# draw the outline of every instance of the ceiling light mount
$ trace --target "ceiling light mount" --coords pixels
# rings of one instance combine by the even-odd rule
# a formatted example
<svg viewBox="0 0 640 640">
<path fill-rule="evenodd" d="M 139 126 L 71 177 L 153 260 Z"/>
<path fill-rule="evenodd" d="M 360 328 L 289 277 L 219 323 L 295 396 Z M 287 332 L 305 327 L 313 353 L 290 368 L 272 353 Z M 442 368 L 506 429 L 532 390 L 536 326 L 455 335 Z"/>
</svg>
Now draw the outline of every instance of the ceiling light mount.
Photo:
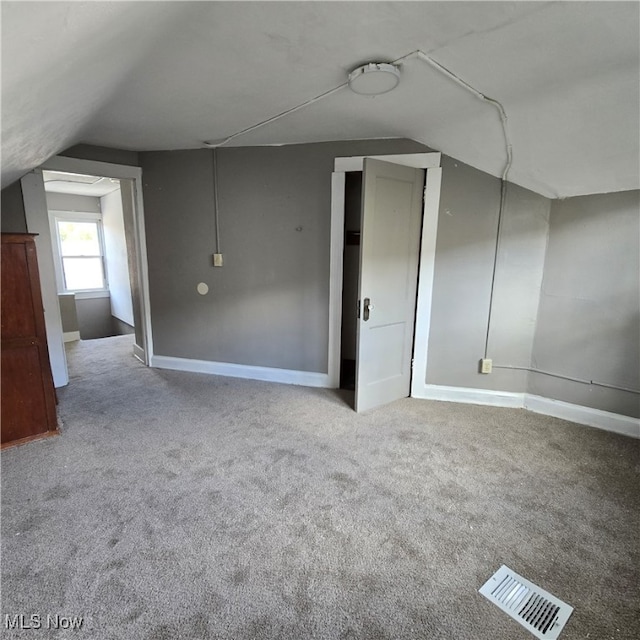
<svg viewBox="0 0 640 640">
<path fill-rule="evenodd" d="M 388 63 L 377 63 L 371 62 L 355 69 L 349 74 L 348 79 L 349 86 L 352 91 L 359 94 L 372 96 L 384 94 L 394 89 L 398 84 L 400 80 L 400 68 L 396 65 Z"/>
</svg>

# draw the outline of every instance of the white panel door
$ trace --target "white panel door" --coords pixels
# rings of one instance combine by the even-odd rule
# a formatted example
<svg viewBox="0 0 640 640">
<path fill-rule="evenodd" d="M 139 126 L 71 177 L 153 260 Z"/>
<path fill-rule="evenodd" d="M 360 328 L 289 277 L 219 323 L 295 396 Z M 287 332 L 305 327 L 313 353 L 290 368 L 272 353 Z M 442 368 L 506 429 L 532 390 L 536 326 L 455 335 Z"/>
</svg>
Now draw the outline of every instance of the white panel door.
<svg viewBox="0 0 640 640">
<path fill-rule="evenodd" d="M 359 283 L 359 312 L 357 341 L 355 408 L 359 413 L 410 395 L 411 367 L 422 216 L 424 171 L 365 157 L 363 174 L 360 278 Z"/>
</svg>

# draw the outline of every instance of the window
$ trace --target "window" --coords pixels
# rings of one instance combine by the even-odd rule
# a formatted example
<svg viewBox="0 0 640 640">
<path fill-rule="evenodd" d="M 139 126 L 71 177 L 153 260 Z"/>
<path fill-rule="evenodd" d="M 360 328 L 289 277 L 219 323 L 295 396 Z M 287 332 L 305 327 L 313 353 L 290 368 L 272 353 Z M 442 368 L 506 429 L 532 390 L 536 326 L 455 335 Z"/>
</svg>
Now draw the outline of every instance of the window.
<svg viewBox="0 0 640 640">
<path fill-rule="evenodd" d="M 56 212 L 52 217 L 52 230 L 54 238 L 54 247 L 57 251 L 56 273 L 58 281 L 59 290 L 63 292 L 102 291 L 107 289 L 102 222 L 99 214 L 87 214 Z"/>
</svg>

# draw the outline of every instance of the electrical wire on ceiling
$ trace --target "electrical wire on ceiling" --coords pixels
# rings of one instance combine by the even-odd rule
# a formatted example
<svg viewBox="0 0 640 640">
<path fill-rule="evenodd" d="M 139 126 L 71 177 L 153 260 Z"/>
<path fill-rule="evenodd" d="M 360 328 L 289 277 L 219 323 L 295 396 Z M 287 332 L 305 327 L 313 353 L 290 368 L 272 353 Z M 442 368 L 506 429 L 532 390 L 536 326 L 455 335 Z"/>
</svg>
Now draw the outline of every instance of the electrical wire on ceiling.
<svg viewBox="0 0 640 640">
<path fill-rule="evenodd" d="M 412 58 L 416 58 L 428 64 L 433 68 L 453 81 L 476 97 L 497 109 L 499 114 L 502 127 L 505 146 L 506 160 L 501 176 L 502 180 L 506 181 L 512 164 L 512 146 L 509 133 L 508 124 L 508 119 L 503 105 L 497 100 L 490 98 L 459 77 L 443 65 L 421 50 L 416 50 L 392 62 L 395 64 L 399 64 Z"/>
<path fill-rule="evenodd" d="M 387 64 L 399 65 L 413 59 L 421 60 L 482 101 L 490 105 L 498 111 L 502 128 L 505 148 L 505 162 L 501 175 L 501 184 L 496 237 L 496 245 L 493 265 L 484 353 L 487 358 L 488 351 L 496 272 L 502 232 L 502 223 L 506 197 L 506 191 L 507 179 L 513 162 L 512 144 L 510 138 L 507 115 L 504 107 L 498 100 L 488 97 L 426 53 L 421 50 L 417 49 Z M 241 130 L 223 139 L 216 141 L 204 141 L 204 146 L 214 149 L 214 179 L 216 179 L 215 158 L 215 149 L 224 146 L 236 138 L 249 133 L 313 104 L 339 91 L 350 84 L 348 80 L 335 87 L 278 114 L 256 124 Z M 216 236 L 219 250 L 219 240 L 217 194 L 216 187 Z"/>
<path fill-rule="evenodd" d="M 256 124 L 239 131 L 219 141 L 206 141 L 202 144 L 210 148 L 218 148 L 227 144 L 232 140 L 280 119 L 299 110 L 335 93 L 344 87 L 348 85 L 348 81 L 347 81 L 302 103 L 276 115 Z"/>
<path fill-rule="evenodd" d="M 504 167 L 501 175 L 500 194 L 496 235 L 496 241 L 493 262 L 489 301 L 486 334 L 485 332 L 484 358 L 488 357 L 490 333 L 494 298 L 495 282 L 503 228 L 503 216 L 506 202 L 507 178 L 512 165 L 513 156 L 512 151 L 512 145 L 509 132 L 507 115 L 503 105 L 497 100 L 488 97 L 475 88 L 421 50 L 417 50 L 397 60 L 393 64 L 397 64 L 414 57 L 423 61 L 481 100 L 497 109 L 500 117 L 504 139 L 506 159 Z"/>
<path fill-rule="evenodd" d="M 72 183 L 93 185 L 102 180 L 103 177 L 85 175 L 83 174 L 77 174 L 68 172 L 48 171 L 43 171 L 43 182 L 46 183 L 58 182 L 67 183 L 71 182 Z"/>
<path fill-rule="evenodd" d="M 512 146 L 509 135 L 507 114 L 502 104 L 497 100 L 490 98 L 465 81 L 429 55 L 418 49 L 396 59 L 389 64 L 398 65 L 414 58 L 418 59 L 428 64 L 437 71 L 480 99 L 498 110 L 503 132 L 506 154 L 505 165 L 501 175 L 502 180 L 506 180 L 512 164 Z M 224 146 L 236 138 L 247 134 L 315 103 L 339 91 L 350 84 L 348 80 L 316 96 L 271 117 L 239 131 L 223 139 L 212 141 L 204 141 L 203 145 L 210 148 L 218 148 Z"/>
</svg>

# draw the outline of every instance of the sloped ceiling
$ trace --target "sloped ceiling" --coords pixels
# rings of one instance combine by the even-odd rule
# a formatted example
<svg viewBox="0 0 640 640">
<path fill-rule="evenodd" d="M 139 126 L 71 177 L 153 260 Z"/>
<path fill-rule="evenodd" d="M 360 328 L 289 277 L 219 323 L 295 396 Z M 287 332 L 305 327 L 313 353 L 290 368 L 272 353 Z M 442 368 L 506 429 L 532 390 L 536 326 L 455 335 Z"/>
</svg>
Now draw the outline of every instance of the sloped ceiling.
<svg viewBox="0 0 640 640">
<path fill-rule="evenodd" d="M 249 2 L 2 2 L 2 186 L 64 149 L 79 142 L 133 150 L 199 148 L 205 140 L 220 140 L 306 101 L 344 82 L 349 71 L 368 61 L 392 61 L 420 49 L 482 93 L 501 102 L 506 110 L 514 157 L 509 180 L 552 198 L 640 188 L 639 6 L 637 2 Z M 393 92 L 375 97 L 358 96 L 346 88 L 268 125 L 233 139 L 228 146 L 296 143 L 343 139 L 408 137 L 497 176 L 504 170 L 506 150 L 498 111 L 416 57 L 403 63 L 401 84 Z"/>
</svg>

